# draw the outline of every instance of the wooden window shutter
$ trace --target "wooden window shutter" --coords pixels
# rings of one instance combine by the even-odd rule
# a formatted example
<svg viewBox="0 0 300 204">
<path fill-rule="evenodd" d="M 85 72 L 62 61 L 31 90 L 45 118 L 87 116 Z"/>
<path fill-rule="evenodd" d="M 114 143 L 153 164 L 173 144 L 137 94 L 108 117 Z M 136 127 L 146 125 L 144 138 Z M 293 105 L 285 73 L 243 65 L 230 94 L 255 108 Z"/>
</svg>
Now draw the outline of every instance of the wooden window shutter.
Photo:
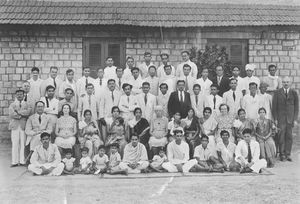
<svg viewBox="0 0 300 204">
<path fill-rule="evenodd" d="M 88 63 L 89 61 L 88 66 L 94 67 L 97 66 L 99 66 L 100 68 L 101 64 L 101 44 L 91 44 L 93 43 L 89 44 L 89 54 L 88 59 L 89 57 Z"/>
</svg>

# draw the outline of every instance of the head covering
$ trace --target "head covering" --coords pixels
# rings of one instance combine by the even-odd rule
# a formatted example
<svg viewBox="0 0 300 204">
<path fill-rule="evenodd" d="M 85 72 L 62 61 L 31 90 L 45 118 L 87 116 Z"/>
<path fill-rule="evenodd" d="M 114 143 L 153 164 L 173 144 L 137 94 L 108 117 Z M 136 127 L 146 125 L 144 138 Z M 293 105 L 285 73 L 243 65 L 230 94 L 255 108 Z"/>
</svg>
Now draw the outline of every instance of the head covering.
<svg viewBox="0 0 300 204">
<path fill-rule="evenodd" d="M 163 109 L 163 107 L 159 105 L 154 107 L 154 111 L 162 111 Z"/>
<path fill-rule="evenodd" d="M 182 127 L 176 127 L 178 128 L 174 128 L 173 130 L 174 136 L 177 132 L 182 131 L 180 132 L 184 133 L 184 131 Z"/>
<path fill-rule="evenodd" d="M 247 64 L 245 67 L 246 72 L 248 70 L 254 71 L 256 67 L 255 64 Z"/>
</svg>

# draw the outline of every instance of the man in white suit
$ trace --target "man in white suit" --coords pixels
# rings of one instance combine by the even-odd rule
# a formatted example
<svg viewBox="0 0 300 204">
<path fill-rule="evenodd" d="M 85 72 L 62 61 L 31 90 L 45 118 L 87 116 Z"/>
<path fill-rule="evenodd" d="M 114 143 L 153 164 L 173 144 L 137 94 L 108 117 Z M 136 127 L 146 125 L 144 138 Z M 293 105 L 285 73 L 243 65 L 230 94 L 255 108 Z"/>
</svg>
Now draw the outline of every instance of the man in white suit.
<svg viewBox="0 0 300 204">
<path fill-rule="evenodd" d="M 197 67 L 195 63 L 190 61 L 190 53 L 187 51 L 183 51 L 181 54 L 183 62 L 178 65 L 176 71 L 176 76 L 178 77 L 182 77 L 184 75 L 183 72 L 183 67 L 185 64 L 189 64 L 191 67 L 191 71 L 190 75 L 194 77 L 195 78 L 197 78 L 198 71 Z"/>
<path fill-rule="evenodd" d="M 86 94 L 86 88 L 87 84 L 91 84 L 90 83 L 94 84 L 94 78 L 90 77 L 90 68 L 88 67 L 84 67 L 83 70 L 83 76 L 77 80 L 76 84 L 77 92 L 78 96 L 80 97 L 84 94 Z"/>
<path fill-rule="evenodd" d="M 131 95 L 132 85 L 128 84 L 129 83 L 124 83 L 122 87 L 125 94 L 123 94 L 120 98 L 119 107 L 121 114 L 125 121 L 127 121 L 131 120 L 134 116 L 133 112 L 136 107 L 137 107 L 137 103 L 136 96 L 135 97 L 132 93 Z"/>
<path fill-rule="evenodd" d="M 185 91 L 191 93 L 193 92 L 193 85 L 195 84 L 196 80 L 196 78 L 192 76 L 191 76 L 190 72 L 191 74 L 191 66 L 188 64 L 184 64 L 183 67 L 183 76 L 179 77 L 178 80 L 184 80 L 185 82 Z"/>
<path fill-rule="evenodd" d="M 150 83 L 148 82 L 143 82 L 142 87 L 143 93 L 137 95 L 137 101 L 138 105 L 142 110 L 143 117 L 147 119 L 149 124 L 152 118 L 154 107 L 156 104 L 156 98 L 153 94 L 149 93 L 150 87 Z"/>
<path fill-rule="evenodd" d="M 193 108 L 197 117 L 199 118 L 203 117 L 203 111 L 205 106 L 205 102 L 207 101 L 206 97 L 201 91 L 201 86 L 198 84 L 194 84 L 193 89 L 193 94 L 190 95 L 192 107 Z"/>
<path fill-rule="evenodd" d="M 231 89 L 223 94 L 223 103 L 227 104 L 229 107 L 229 113 L 234 114 L 232 115 L 237 115 L 237 111 L 241 108 L 241 101 L 243 96 L 241 91 L 237 91 L 237 79 L 233 78 L 231 78 L 230 81 L 230 85 Z"/>
</svg>

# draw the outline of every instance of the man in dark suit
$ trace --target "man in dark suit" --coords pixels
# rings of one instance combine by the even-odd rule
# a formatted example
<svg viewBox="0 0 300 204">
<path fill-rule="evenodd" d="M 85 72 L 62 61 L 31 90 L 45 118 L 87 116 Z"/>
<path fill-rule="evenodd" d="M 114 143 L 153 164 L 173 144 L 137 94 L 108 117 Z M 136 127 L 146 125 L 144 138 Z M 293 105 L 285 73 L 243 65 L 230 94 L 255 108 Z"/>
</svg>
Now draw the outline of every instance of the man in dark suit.
<svg viewBox="0 0 300 204">
<path fill-rule="evenodd" d="M 178 80 L 177 83 L 177 91 L 172 92 L 169 99 L 168 104 L 168 112 L 170 117 L 173 117 L 174 114 L 179 111 L 181 115 L 182 119 L 183 118 L 187 117 L 187 113 L 189 108 L 191 108 L 191 104 L 190 95 L 188 92 L 184 91 L 185 87 L 185 81 L 183 80 Z"/>
<path fill-rule="evenodd" d="M 229 78 L 225 76 L 224 75 L 224 68 L 220 65 L 216 67 L 216 75 L 215 77 L 211 79 L 213 83 L 213 84 L 217 84 L 218 86 L 219 91 L 218 94 L 219 96 L 223 97 L 223 93 L 224 93 L 230 90 L 230 85 L 229 87 L 230 82 Z"/>
<path fill-rule="evenodd" d="M 285 154 L 287 161 L 292 161 L 291 157 L 292 141 L 293 143 L 292 133 L 292 129 L 297 120 L 299 109 L 299 101 L 297 92 L 291 88 L 291 79 L 288 77 L 284 77 L 283 82 L 282 80 L 283 87 L 275 91 L 273 99 L 272 110 L 275 122 L 275 124 L 280 128 L 279 144 L 280 160 L 283 161 Z"/>
</svg>

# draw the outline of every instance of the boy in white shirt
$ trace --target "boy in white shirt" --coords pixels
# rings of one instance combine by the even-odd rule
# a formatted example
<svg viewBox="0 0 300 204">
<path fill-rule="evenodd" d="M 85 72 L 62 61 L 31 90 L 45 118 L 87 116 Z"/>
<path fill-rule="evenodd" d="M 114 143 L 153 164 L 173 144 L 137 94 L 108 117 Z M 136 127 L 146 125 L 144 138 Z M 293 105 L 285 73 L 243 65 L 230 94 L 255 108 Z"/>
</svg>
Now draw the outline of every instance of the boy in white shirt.
<svg viewBox="0 0 300 204">
<path fill-rule="evenodd" d="M 98 173 L 104 174 L 106 172 L 108 165 L 109 160 L 107 155 L 105 153 L 105 147 L 104 145 L 100 145 L 98 150 L 98 154 L 94 155 L 93 159 L 93 163 L 91 168 L 90 169 L 91 172 L 94 172 L 95 175 L 100 174 Z"/>
<path fill-rule="evenodd" d="M 195 82 L 195 84 L 199 84 L 200 85 L 202 94 L 206 96 L 210 95 L 210 86 L 214 83 L 208 78 L 209 72 L 207 68 L 203 68 L 201 78 L 197 79 Z"/>
<path fill-rule="evenodd" d="M 114 62 L 112 56 L 111 58 L 110 56 L 106 58 L 106 62 L 105 60 L 107 66 L 104 69 L 104 78 L 108 79 L 106 80 L 113 79 L 117 78 L 116 72 L 116 68 L 118 68 L 114 66 Z"/>
<path fill-rule="evenodd" d="M 72 149 L 66 149 L 65 152 L 65 158 L 61 161 L 63 162 L 65 166 L 63 172 L 65 174 L 69 175 L 73 175 L 74 173 L 74 169 L 75 165 L 74 167 L 75 158 L 73 157 L 72 156 Z"/>
</svg>

